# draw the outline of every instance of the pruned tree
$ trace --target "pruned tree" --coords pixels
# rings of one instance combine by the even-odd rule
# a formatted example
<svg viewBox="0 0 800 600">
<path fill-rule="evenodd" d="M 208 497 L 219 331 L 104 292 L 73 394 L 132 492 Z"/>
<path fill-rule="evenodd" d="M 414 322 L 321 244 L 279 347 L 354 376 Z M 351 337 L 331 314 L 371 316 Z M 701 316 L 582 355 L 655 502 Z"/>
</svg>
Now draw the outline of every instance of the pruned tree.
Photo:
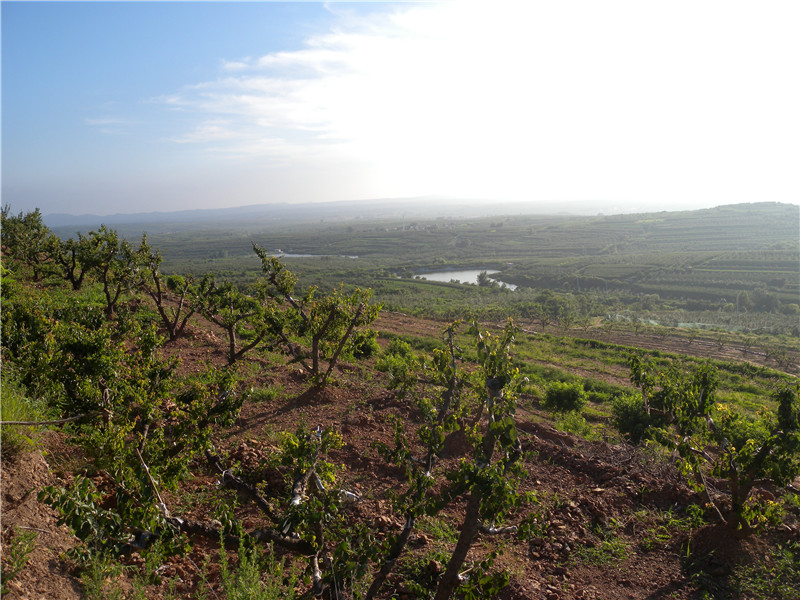
<svg viewBox="0 0 800 600">
<path fill-rule="evenodd" d="M 707 363 L 686 374 L 674 366 L 662 371 L 652 371 L 652 366 L 645 372 L 640 361 L 631 360 L 632 380 L 644 390 L 643 383 L 650 391 L 650 410 L 660 415 L 659 426 L 651 426 L 648 435 L 675 452 L 679 458 L 678 466 L 687 476 L 719 519 L 745 536 L 776 515 L 775 507 L 752 497 L 753 488 L 758 481 L 770 481 L 779 486 L 787 485 L 800 474 L 800 396 L 797 382 L 786 386 L 774 393 L 773 400 L 779 407 L 775 413 L 764 409 L 754 418 L 747 417 L 729 405 L 717 403 L 715 395 L 719 378 L 715 368 Z M 730 508 L 725 515 L 711 495 L 706 481 L 708 472 L 728 480 Z"/>
<path fill-rule="evenodd" d="M 654 365 L 641 354 L 631 354 L 628 358 L 628 365 L 630 369 L 630 379 L 631 383 L 641 390 L 642 398 L 646 414 L 650 415 L 650 405 L 649 401 L 650 395 L 656 383 L 656 371 Z"/>
<path fill-rule="evenodd" d="M 106 304 L 105 311 L 108 318 L 113 317 L 123 295 L 131 290 L 136 285 L 141 261 L 137 252 L 129 242 L 120 238 L 117 231 L 102 225 L 99 230 L 90 232 L 89 237 L 92 245 L 96 248 L 95 255 L 96 259 L 93 265 L 92 271 L 102 286 Z"/>
<path fill-rule="evenodd" d="M 455 333 L 458 323 L 453 323 L 445 331 L 446 348 L 434 351 L 431 369 L 431 383 L 439 390 L 431 396 L 418 394 L 415 399 L 424 421 L 417 434 L 425 449 L 425 455 L 419 460 L 413 456 L 402 420 L 395 419 L 395 448 L 380 444 L 375 445 L 384 457 L 404 468 L 408 485 L 407 491 L 397 498 L 396 505 L 403 514 L 405 522 L 401 533 L 394 538 L 365 596 L 365 600 L 370 600 L 377 595 L 398 559 L 402 555 L 413 532 L 418 518 L 435 509 L 429 494 L 436 482 L 432 472 L 443 449 L 446 435 L 456 430 L 463 419 L 465 406 L 459 401 L 464 382 L 456 366 L 456 354 Z M 394 357 L 386 362 L 385 366 L 392 374 L 392 386 L 404 394 L 414 386 L 416 378 L 412 376 L 413 367 L 421 365 L 421 361 L 412 355 L 409 346 L 398 343 L 389 355 Z"/>
<path fill-rule="evenodd" d="M 233 364 L 273 333 L 280 330 L 280 321 L 273 319 L 274 313 L 261 299 L 243 293 L 230 282 L 224 281 L 219 284 L 213 276 L 205 276 L 194 289 L 192 301 L 192 308 L 223 329 L 228 339 L 227 359 L 229 364 Z"/>
<path fill-rule="evenodd" d="M 459 589 L 476 597 L 496 591 L 507 581 L 507 573 L 488 573 L 494 560 L 493 555 L 471 567 L 473 577 L 468 580 L 461 573 L 478 531 L 491 535 L 516 532 L 516 527 L 503 525 L 515 508 L 530 498 L 517 492 L 518 484 L 524 472 L 520 461 L 522 452 L 515 427 L 516 389 L 520 381 L 518 370 L 513 366 L 510 353 L 516 330 L 510 322 L 499 335 L 481 332 L 475 323 L 470 329 L 478 355 L 478 369 L 471 373 L 457 366 L 459 350 L 455 343 L 456 323 L 446 330 L 446 348 L 435 350 L 429 361 L 411 355 L 398 344 L 393 359 L 384 363 L 391 372 L 393 385 L 407 394 L 412 394 L 423 421 L 417 433 L 425 453 L 422 457 L 415 457 L 402 420 L 395 421 L 395 448 L 378 444 L 379 451 L 389 460 L 404 467 L 408 484 L 407 491 L 397 498 L 396 507 L 402 511 L 406 522 L 402 531 L 394 537 L 365 598 L 375 597 L 405 548 L 419 516 L 436 514 L 462 497 L 467 499 L 460 534 L 436 591 L 436 599 L 450 599 Z M 436 484 L 436 469 L 447 435 L 459 429 L 465 434 L 471 448 L 471 456 L 465 455 L 458 465 L 442 473 L 450 483 L 438 494 L 431 493 Z M 416 393 L 410 371 L 418 365 L 417 382 L 424 384 L 424 389 Z M 474 411 L 474 418 L 467 418 L 470 411 Z"/>
<path fill-rule="evenodd" d="M 473 461 L 462 461 L 457 475 L 449 477 L 456 482 L 456 491 L 462 489 L 469 494 L 458 540 L 438 585 L 434 600 L 450 600 L 462 582 L 460 572 L 479 530 L 489 534 L 515 532 L 515 527 L 497 527 L 526 497 L 517 492 L 518 482 L 525 473 L 520 461 L 522 452 L 514 417 L 516 410 L 516 387 L 519 382 L 519 371 L 512 363 L 511 352 L 517 330 L 510 321 L 499 336 L 480 331 L 475 323 L 470 331 L 475 336 L 479 369 L 477 376 L 483 383 L 482 403 L 486 406 L 488 422 L 481 432 L 477 427 L 472 433 L 475 452 Z"/>
<path fill-rule="evenodd" d="M 53 236 L 50 241 L 50 255 L 61 272 L 62 277 L 71 284 L 73 290 L 77 291 L 81 289 L 86 276 L 97 264 L 99 257 L 98 252 L 100 237 L 85 236 L 81 233 L 77 233 L 77 238 L 71 238 L 65 241 Z"/>
<path fill-rule="evenodd" d="M 41 280 L 50 261 L 50 251 L 54 236 L 44 223 L 39 209 L 26 213 L 21 212 L 15 216 L 10 214 L 10 206 L 5 204 L 0 212 L 0 236 L 3 256 L 14 260 L 31 269 L 33 280 L 37 281 Z"/>
<path fill-rule="evenodd" d="M 789 485 L 800 473 L 800 397 L 798 384 L 784 386 L 774 393 L 772 398 L 778 405 L 776 413 L 763 412 L 754 420 L 750 420 L 728 405 L 718 406 L 717 421 L 710 424 L 714 440 L 720 445 L 721 452 L 712 463 L 712 474 L 726 478 L 730 484 L 731 506 L 729 525 L 747 535 L 774 516 L 775 507 L 764 501 L 752 498 L 753 488 L 759 480 L 767 479 L 779 486 Z"/>
<path fill-rule="evenodd" d="M 265 293 L 269 294 L 282 305 L 283 319 L 273 318 L 273 323 L 280 326 L 280 331 L 276 331 L 286 347 L 309 371 L 319 387 L 324 387 L 354 331 L 369 325 L 374 321 L 380 310 L 380 305 L 370 304 L 371 290 L 357 289 L 347 294 L 341 285 L 329 293 L 321 294 L 316 286 L 311 286 L 299 297 L 294 296 L 298 278 L 279 260 L 254 244 L 253 249 L 261 260 L 266 286 Z M 308 344 L 305 352 L 292 343 L 291 336 L 297 336 Z"/>
<path fill-rule="evenodd" d="M 153 301 L 162 323 L 171 341 L 178 339 L 195 310 L 191 303 L 191 299 L 195 294 L 195 288 L 192 276 L 173 275 L 165 278 L 160 271 L 160 266 L 162 259 L 160 252 L 150 246 L 144 234 L 138 252 L 141 268 L 140 279 L 139 283 L 140 287 Z"/>
</svg>

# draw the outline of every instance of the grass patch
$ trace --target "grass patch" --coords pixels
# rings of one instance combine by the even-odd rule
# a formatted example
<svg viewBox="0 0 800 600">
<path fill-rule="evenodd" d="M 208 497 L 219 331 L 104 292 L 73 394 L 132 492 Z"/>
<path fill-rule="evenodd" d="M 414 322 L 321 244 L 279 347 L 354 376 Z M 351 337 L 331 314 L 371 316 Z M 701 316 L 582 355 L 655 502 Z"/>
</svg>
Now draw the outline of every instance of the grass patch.
<svg viewBox="0 0 800 600">
<path fill-rule="evenodd" d="M 282 385 L 277 384 L 267 386 L 253 389 L 250 393 L 250 401 L 251 401 L 257 404 L 267 403 L 271 403 L 276 400 L 284 394 L 284 389 Z"/>
<path fill-rule="evenodd" d="M 458 538 L 458 531 L 450 524 L 439 518 L 425 517 L 418 521 L 417 526 L 419 530 L 430 535 L 436 541 L 451 544 L 456 542 Z"/>
<path fill-rule="evenodd" d="M 734 572 L 732 578 L 733 587 L 742 597 L 781 600 L 796 600 L 800 584 L 800 541 L 791 541 L 785 544 L 777 546 L 763 563 L 738 568 Z"/>
<path fill-rule="evenodd" d="M 0 406 L 0 419 L 3 423 L 10 421 L 44 421 L 49 419 L 49 412 L 44 402 L 28 398 L 23 389 L 7 372 L 3 372 L 0 382 L 0 395 L 2 399 Z M 11 455 L 24 449 L 35 446 L 40 430 L 39 426 L 11 425 L 3 425 L 0 441 L 4 454 Z"/>
<path fill-rule="evenodd" d="M 554 422 L 556 429 L 576 435 L 588 440 L 596 441 L 602 438 L 598 433 L 597 428 L 587 422 L 583 415 L 577 412 L 569 412 L 561 415 L 557 415 Z"/>
<path fill-rule="evenodd" d="M 596 542 L 577 547 L 573 556 L 578 560 L 589 564 L 600 565 L 616 565 L 627 559 L 630 554 L 630 545 L 617 532 L 617 524 L 613 521 L 608 527 L 598 526 L 593 529 L 598 538 Z"/>
</svg>

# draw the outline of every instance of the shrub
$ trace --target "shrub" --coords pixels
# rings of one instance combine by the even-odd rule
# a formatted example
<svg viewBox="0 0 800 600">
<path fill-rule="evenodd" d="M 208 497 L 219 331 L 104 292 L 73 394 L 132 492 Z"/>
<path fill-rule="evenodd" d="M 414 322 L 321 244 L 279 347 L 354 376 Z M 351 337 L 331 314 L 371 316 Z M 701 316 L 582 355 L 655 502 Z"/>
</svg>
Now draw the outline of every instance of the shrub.
<svg viewBox="0 0 800 600">
<path fill-rule="evenodd" d="M 380 351 L 380 347 L 377 341 L 377 333 L 372 329 L 358 330 L 354 331 L 349 341 L 350 351 L 353 357 L 357 359 L 371 357 L 377 355 Z"/>
<path fill-rule="evenodd" d="M 584 389 L 582 383 L 551 382 L 547 387 L 543 404 L 546 408 L 554 412 L 559 412 L 564 413 L 574 411 L 579 411 L 583 408 L 587 401 Z"/>
<path fill-rule="evenodd" d="M 622 394 L 615 397 L 612 403 L 612 423 L 622 436 L 633 444 L 637 444 L 648 437 L 648 429 L 652 426 L 658 426 L 655 420 L 660 420 L 652 412 L 649 416 L 645 411 L 643 397 L 639 394 Z"/>
<path fill-rule="evenodd" d="M 593 430 L 591 425 L 586 421 L 585 417 L 575 411 L 566 413 L 555 421 L 555 425 L 557 429 L 588 439 L 592 438 Z"/>
<path fill-rule="evenodd" d="M 420 365 L 420 359 L 415 356 L 408 342 L 395 338 L 391 342 L 384 355 L 376 361 L 376 370 L 389 373 L 391 377 L 388 388 L 397 390 L 399 396 L 403 396 L 411 391 L 417 382 L 415 371 Z"/>
</svg>

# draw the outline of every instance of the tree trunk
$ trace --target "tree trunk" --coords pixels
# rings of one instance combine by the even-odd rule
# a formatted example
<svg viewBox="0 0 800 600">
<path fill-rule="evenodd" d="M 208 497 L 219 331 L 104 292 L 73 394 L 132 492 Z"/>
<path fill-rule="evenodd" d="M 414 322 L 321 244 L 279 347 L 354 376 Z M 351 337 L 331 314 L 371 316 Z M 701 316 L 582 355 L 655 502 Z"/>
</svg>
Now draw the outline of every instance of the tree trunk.
<svg viewBox="0 0 800 600">
<path fill-rule="evenodd" d="M 472 486 L 460 535 L 453 553 L 438 587 L 434 600 L 449 600 L 459 585 L 458 575 L 476 535 L 479 529 L 480 521 L 480 506 L 483 496 L 483 492 L 479 486 Z M 495 398 L 490 396 L 488 407 L 490 412 L 489 423 L 482 443 L 481 460 L 487 466 L 491 464 L 496 442 L 496 434 L 490 429 L 494 419 L 492 412 Z"/>
<path fill-rule="evenodd" d="M 236 338 L 235 325 L 227 328 L 228 332 L 229 342 L 229 352 L 228 361 L 230 365 L 234 364 L 237 358 L 236 347 Z"/>
<path fill-rule="evenodd" d="M 312 375 L 315 376 L 319 374 L 319 338 L 315 336 L 312 339 Z"/>
<path fill-rule="evenodd" d="M 458 575 L 461 568 L 471 547 L 479 526 L 479 509 L 482 498 L 482 494 L 479 488 L 473 488 L 467 506 L 463 525 L 456 546 L 449 561 L 445 572 L 439 584 L 434 600 L 449 600 L 459 585 Z"/>
<path fill-rule="evenodd" d="M 396 561 L 400 556 L 405 548 L 415 525 L 415 517 L 409 516 L 401 533 L 390 550 L 389 554 L 364 597 L 364 600 L 372 600 L 377 594 L 389 574 L 392 570 Z"/>
<path fill-rule="evenodd" d="M 729 478 L 731 489 L 731 513 L 732 517 L 730 524 L 734 530 L 740 531 L 742 537 L 746 537 L 752 533 L 752 529 L 743 516 L 744 504 L 753 485 L 742 485 L 737 476 Z"/>
</svg>

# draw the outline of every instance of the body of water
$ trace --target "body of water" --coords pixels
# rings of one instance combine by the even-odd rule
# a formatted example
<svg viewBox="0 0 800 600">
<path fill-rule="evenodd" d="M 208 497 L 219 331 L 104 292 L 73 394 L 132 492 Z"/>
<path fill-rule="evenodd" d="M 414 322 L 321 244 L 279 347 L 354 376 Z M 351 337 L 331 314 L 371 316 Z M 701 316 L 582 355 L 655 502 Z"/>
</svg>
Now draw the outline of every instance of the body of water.
<svg viewBox="0 0 800 600">
<path fill-rule="evenodd" d="M 278 258 L 317 258 L 336 257 L 354 259 L 358 259 L 358 256 L 342 255 L 328 255 L 308 254 L 304 254 L 290 253 L 284 252 L 280 249 L 276 249 L 272 254 L 274 256 Z"/>
<path fill-rule="evenodd" d="M 490 277 L 495 274 L 501 271 L 488 269 L 470 269 L 468 270 L 457 270 L 439 271 L 419 274 L 419 277 L 432 281 L 445 282 L 456 281 L 460 283 L 471 284 L 477 284 L 479 274 L 485 271 Z M 515 285 L 497 281 L 501 285 L 503 285 L 512 290 L 516 289 Z"/>
</svg>

